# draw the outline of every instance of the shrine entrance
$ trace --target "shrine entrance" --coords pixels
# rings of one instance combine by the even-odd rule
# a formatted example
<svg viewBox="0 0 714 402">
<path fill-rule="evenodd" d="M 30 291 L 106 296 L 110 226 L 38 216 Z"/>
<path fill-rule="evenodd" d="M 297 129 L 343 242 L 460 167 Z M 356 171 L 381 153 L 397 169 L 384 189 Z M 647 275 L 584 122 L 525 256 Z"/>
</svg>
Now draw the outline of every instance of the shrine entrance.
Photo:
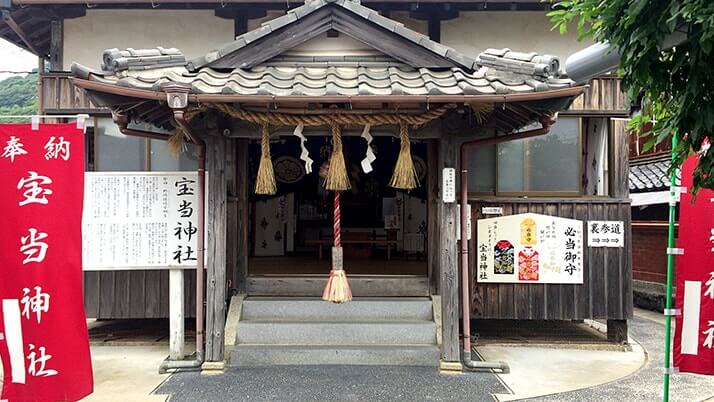
<svg viewBox="0 0 714 402">
<path fill-rule="evenodd" d="M 399 139 L 392 136 L 375 136 L 369 143 L 375 157 L 371 164 L 363 164 L 366 155 L 367 141 L 358 135 L 345 135 L 343 141 L 345 160 L 350 182 L 350 189 L 341 193 L 341 241 L 344 252 L 344 265 L 350 279 L 377 281 L 387 278 L 391 282 L 416 278 L 425 287 L 417 291 L 418 295 L 426 294 L 427 264 L 427 143 L 412 143 L 412 156 L 419 183 L 418 187 L 410 191 L 397 190 L 388 185 L 399 153 Z M 273 196 L 250 195 L 250 257 L 248 265 L 249 286 L 267 278 L 275 282 L 278 276 L 292 282 L 308 283 L 313 276 L 321 283 L 331 268 L 331 251 L 333 243 L 333 192 L 325 189 L 320 174 L 307 174 L 304 161 L 300 160 L 301 148 L 299 137 L 283 136 L 270 142 L 278 192 Z M 332 147 L 330 136 L 312 136 L 306 145 L 314 171 L 324 167 L 330 156 Z M 249 148 L 249 177 L 256 177 L 260 156 L 260 143 L 252 143 Z M 388 287 L 377 286 L 374 296 L 391 296 Z M 260 287 L 259 293 L 279 294 Z"/>
</svg>

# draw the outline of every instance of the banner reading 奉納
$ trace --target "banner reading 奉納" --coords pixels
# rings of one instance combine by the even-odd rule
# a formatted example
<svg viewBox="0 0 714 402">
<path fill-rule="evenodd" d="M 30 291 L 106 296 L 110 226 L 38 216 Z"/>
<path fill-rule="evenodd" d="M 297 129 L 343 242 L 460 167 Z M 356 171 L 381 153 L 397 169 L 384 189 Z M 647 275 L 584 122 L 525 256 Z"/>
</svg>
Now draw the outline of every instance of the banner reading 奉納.
<svg viewBox="0 0 714 402">
<path fill-rule="evenodd" d="M 681 312 L 676 318 L 676 326 L 674 342 L 674 366 L 683 372 L 714 375 L 714 191 L 703 189 L 698 194 L 694 204 L 690 193 L 682 194 L 680 206 L 678 247 L 684 249 L 684 254 L 676 256 L 676 307 Z M 692 185 L 693 171 L 698 162 L 699 156 L 692 156 L 682 166 L 682 185 L 689 189 Z"/>
<path fill-rule="evenodd" d="M 93 380 L 82 294 L 82 239 L 81 230 L 84 172 L 84 132 L 74 124 L 41 124 L 37 131 L 29 124 L 0 124 L 0 209 L 5 215 L 0 233 L 0 333 L 0 356 L 5 371 L 1 397 L 10 401 L 65 401 L 81 399 L 92 392 Z"/>
</svg>

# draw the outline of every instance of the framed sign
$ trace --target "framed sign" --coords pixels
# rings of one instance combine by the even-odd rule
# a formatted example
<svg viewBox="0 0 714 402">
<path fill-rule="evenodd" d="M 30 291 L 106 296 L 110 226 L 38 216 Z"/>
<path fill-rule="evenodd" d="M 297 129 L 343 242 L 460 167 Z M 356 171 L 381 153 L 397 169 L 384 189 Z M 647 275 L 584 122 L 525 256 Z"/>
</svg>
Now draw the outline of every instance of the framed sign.
<svg viewBox="0 0 714 402">
<path fill-rule="evenodd" d="M 167 269 L 173 268 L 195 269 L 197 265 L 198 231 L 197 172 L 87 172 L 85 176 L 85 190 L 83 220 L 83 262 L 85 270 Z"/>
<path fill-rule="evenodd" d="M 477 220 L 477 282 L 486 283 L 560 283 L 583 284 L 583 221 L 530 213 L 522 214 Z"/>
<path fill-rule="evenodd" d="M 588 221 L 587 227 L 588 231 L 588 247 L 624 247 L 624 221 Z"/>
</svg>

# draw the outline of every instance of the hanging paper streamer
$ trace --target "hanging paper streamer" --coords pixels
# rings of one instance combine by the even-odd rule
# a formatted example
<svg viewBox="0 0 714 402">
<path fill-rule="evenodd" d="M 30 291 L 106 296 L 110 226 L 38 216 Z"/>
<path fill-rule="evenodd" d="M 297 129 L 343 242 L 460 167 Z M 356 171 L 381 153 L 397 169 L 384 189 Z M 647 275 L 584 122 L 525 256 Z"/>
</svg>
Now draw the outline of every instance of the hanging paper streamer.
<svg viewBox="0 0 714 402">
<path fill-rule="evenodd" d="M 307 138 L 303 135 L 304 124 L 300 124 L 295 127 L 293 135 L 299 138 L 300 140 L 301 151 L 300 158 L 305 164 L 305 168 L 306 174 L 310 174 L 312 171 L 313 158 L 312 160 L 309 156 L 309 153 L 305 145 Z"/>
<path fill-rule="evenodd" d="M 365 173 L 369 173 L 373 170 L 372 163 L 376 158 L 371 145 L 373 138 L 370 132 L 371 126 L 370 124 L 366 124 L 362 132 L 361 137 L 365 139 L 367 143 L 366 153 L 366 157 L 361 161 L 361 166 L 364 172 Z"/>
</svg>

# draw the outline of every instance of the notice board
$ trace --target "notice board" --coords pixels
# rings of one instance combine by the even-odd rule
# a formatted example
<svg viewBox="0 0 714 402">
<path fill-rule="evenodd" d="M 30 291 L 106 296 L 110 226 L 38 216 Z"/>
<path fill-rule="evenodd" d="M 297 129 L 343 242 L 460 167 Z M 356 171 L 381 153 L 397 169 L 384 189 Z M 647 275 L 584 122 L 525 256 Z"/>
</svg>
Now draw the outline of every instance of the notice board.
<svg viewBox="0 0 714 402">
<path fill-rule="evenodd" d="M 583 284 L 583 221 L 530 213 L 477 220 L 477 282 L 484 283 L 550 283 Z"/>
<path fill-rule="evenodd" d="M 186 269 L 196 268 L 198 249 L 198 181 L 196 172 L 87 172 L 85 176 L 85 187 L 83 221 L 83 260 L 84 270 L 169 269 L 177 268 Z"/>
</svg>

